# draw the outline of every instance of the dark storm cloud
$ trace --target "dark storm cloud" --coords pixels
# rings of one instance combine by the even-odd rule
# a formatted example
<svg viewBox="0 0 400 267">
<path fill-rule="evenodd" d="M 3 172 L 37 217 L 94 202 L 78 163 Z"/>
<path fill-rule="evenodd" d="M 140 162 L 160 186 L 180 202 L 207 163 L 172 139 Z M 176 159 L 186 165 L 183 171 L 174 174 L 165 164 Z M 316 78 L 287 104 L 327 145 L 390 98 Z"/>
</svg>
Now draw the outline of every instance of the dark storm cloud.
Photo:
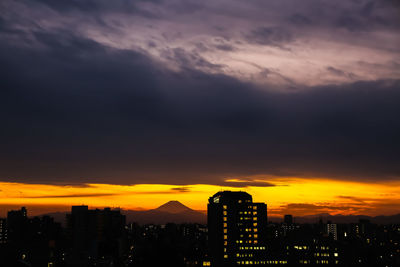
<svg viewBox="0 0 400 267">
<path fill-rule="evenodd" d="M 330 213 L 334 213 L 341 212 L 345 213 L 352 212 L 364 212 L 370 209 L 365 207 L 365 205 L 348 204 L 338 205 L 334 203 L 314 204 L 304 203 L 290 203 L 286 205 L 282 205 L 280 208 L 274 209 L 272 208 L 268 211 L 273 214 L 275 213 L 286 214 L 290 214 L 307 215 L 311 214 Z"/>
<path fill-rule="evenodd" d="M 395 16 L 388 16 L 388 10 L 391 15 L 399 12 L 400 8 L 399 2 L 395 0 L 385 0 L 383 1 L 361 1 L 349 8 L 343 10 L 342 14 L 335 19 L 335 26 L 342 27 L 350 31 L 365 31 L 372 30 L 378 28 L 397 27 L 399 22 L 399 18 Z M 352 2 L 357 3 L 356 0 Z"/>
<path fill-rule="evenodd" d="M 44 195 L 38 196 L 24 196 L 24 198 L 38 198 L 42 199 L 49 198 L 85 198 L 110 196 L 120 195 L 121 194 L 109 193 L 94 193 L 92 194 L 76 194 L 58 195 L 52 195 L 42 196 Z"/>
<path fill-rule="evenodd" d="M 1 45 L 2 96 L 0 109 L 2 118 L 1 146 L 2 180 L 23 181 L 97 181 L 117 183 L 164 182 L 187 184 L 204 182 L 222 184 L 213 177 L 227 174 L 246 175 L 265 173 L 278 174 L 282 171 L 296 175 L 325 176 L 358 179 L 388 179 L 398 177 L 399 142 L 400 124 L 397 115 L 400 111 L 397 100 L 400 96 L 399 81 L 362 82 L 336 87 L 310 88 L 294 93 L 276 93 L 225 76 L 208 74 L 186 68 L 177 74 L 160 68 L 144 55 L 130 51 L 110 49 L 67 32 L 39 33 L 34 35 L 42 49 Z"/>
<path fill-rule="evenodd" d="M 234 51 L 235 49 L 232 45 L 226 44 L 219 44 L 215 46 L 217 49 L 225 51 Z"/>
<path fill-rule="evenodd" d="M 298 86 L 297 90 L 289 93 L 250 84 L 216 72 L 225 66 L 208 62 L 200 54 L 181 48 L 164 48 L 165 56 L 179 63 L 180 71 L 170 71 L 145 52 L 112 48 L 81 35 L 74 30 L 60 27 L 46 28 L 36 25 L 27 28 L 27 24 L 3 12 L 0 21 L 0 89 L 0 117 L 2 125 L 0 135 L 0 180 L 7 181 L 68 183 L 100 182 L 122 184 L 153 183 L 187 184 L 200 183 L 228 185 L 224 177 L 247 176 L 264 174 L 282 176 L 325 177 L 361 180 L 383 180 L 399 178 L 400 143 L 398 138 L 400 131 L 399 113 L 400 85 L 399 80 L 381 80 L 333 86 L 306 87 Z M 254 26 L 249 41 L 268 45 L 279 46 L 292 41 L 294 37 L 284 28 Z M 98 8 L 88 9 L 83 2 L 76 3 L 80 12 L 94 13 Z M 64 12 L 64 4 L 47 1 L 48 5 L 60 12 Z"/>
<path fill-rule="evenodd" d="M 153 4 L 160 4 L 165 1 L 159 0 L 137 0 L 133 1 L 119 0 L 110 1 L 106 0 L 63 0 L 59 1 L 45 0 L 36 0 L 35 2 L 39 4 L 40 3 L 49 7 L 60 13 L 79 12 L 92 15 L 111 12 L 124 13 L 139 15 L 146 17 L 155 18 L 160 15 L 155 12 L 151 12 L 150 10 L 146 10 L 140 7 L 140 4 L 147 2 Z M 19 0 L 22 2 L 26 2 L 26 0 Z M 29 3 L 29 5 L 33 5 L 33 3 Z"/>
<path fill-rule="evenodd" d="M 187 67 L 192 68 L 198 68 L 204 70 L 210 70 L 219 69 L 223 66 L 218 64 L 213 64 L 204 59 L 201 55 L 194 51 L 192 52 L 188 52 L 184 50 L 186 49 L 180 48 L 173 48 L 175 49 L 170 49 L 163 52 L 163 56 L 167 59 L 172 60 L 177 63 L 180 67 L 185 68 Z"/>
<path fill-rule="evenodd" d="M 259 27 L 251 32 L 249 35 L 246 35 L 247 40 L 262 45 L 267 45 L 280 47 L 284 44 L 286 44 L 294 40 L 291 33 L 286 30 L 282 28 L 276 27 Z"/>
<path fill-rule="evenodd" d="M 312 23 L 311 19 L 301 14 L 296 13 L 292 15 L 291 15 L 288 20 L 292 23 L 297 26 L 307 26 L 312 24 Z"/>
<path fill-rule="evenodd" d="M 356 202 L 363 203 L 363 204 L 367 202 L 364 201 L 369 201 L 374 200 L 376 199 L 367 199 L 351 196 L 336 196 L 339 198 L 347 200 Z"/>
<path fill-rule="evenodd" d="M 267 182 L 259 181 L 254 181 L 250 179 L 251 180 L 241 180 L 237 182 L 231 181 L 227 181 L 223 184 L 226 186 L 233 187 L 247 187 L 251 186 L 262 187 L 269 187 L 276 186 L 275 184 Z"/>
<path fill-rule="evenodd" d="M 341 77 L 345 77 L 350 79 L 354 79 L 358 77 L 353 73 L 351 72 L 347 72 L 330 66 L 326 68 L 329 72 L 337 76 Z"/>
<path fill-rule="evenodd" d="M 174 187 L 176 188 L 171 188 L 172 191 L 182 193 L 186 193 L 191 192 L 191 191 L 190 187 Z"/>
</svg>

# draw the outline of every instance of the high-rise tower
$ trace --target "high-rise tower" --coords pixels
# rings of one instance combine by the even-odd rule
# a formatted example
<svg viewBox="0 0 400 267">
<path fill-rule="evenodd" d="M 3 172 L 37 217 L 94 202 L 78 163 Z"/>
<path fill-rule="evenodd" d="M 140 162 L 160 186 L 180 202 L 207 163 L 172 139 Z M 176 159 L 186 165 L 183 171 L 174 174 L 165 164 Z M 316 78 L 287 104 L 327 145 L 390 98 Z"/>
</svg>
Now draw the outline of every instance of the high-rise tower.
<svg viewBox="0 0 400 267">
<path fill-rule="evenodd" d="M 208 222 L 209 234 L 210 254 L 213 266 L 253 265 L 260 265 L 265 264 L 266 249 L 265 245 L 267 218 L 267 206 L 263 203 L 253 203 L 251 194 L 243 192 L 222 191 L 217 193 L 209 198 L 208 209 Z"/>
</svg>

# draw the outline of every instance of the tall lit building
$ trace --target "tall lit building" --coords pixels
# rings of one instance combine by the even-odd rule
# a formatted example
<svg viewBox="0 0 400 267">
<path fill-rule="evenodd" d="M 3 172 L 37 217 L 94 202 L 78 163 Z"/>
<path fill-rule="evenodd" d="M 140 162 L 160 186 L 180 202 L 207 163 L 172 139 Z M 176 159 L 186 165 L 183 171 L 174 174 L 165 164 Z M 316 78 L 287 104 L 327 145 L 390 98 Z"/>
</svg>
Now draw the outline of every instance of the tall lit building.
<svg viewBox="0 0 400 267">
<path fill-rule="evenodd" d="M 337 225 L 333 223 L 329 222 L 328 222 L 326 226 L 326 230 L 328 235 L 333 237 L 334 240 L 337 240 L 338 238 L 337 229 Z"/>
<path fill-rule="evenodd" d="M 265 264 L 266 252 L 265 242 L 266 238 L 267 214 L 267 206 L 263 203 L 253 203 L 251 194 L 243 192 L 222 191 L 217 193 L 209 198 L 208 209 L 208 219 L 210 256 L 212 261 L 212 266 L 254 265 L 261 265 Z"/>
</svg>

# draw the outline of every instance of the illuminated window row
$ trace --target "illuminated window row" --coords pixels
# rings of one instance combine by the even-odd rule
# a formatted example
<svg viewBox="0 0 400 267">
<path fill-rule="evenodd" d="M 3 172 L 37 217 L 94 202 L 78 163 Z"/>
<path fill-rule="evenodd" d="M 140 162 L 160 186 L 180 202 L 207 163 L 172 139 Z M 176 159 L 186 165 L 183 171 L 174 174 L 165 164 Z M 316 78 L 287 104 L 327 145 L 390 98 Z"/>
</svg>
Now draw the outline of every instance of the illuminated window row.
<svg viewBox="0 0 400 267">
<path fill-rule="evenodd" d="M 240 265 L 265 265 L 266 263 L 266 261 L 237 261 L 237 264 Z"/>
<path fill-rule="evenodd" d="M 253 257 L 253 254 L 242 254 L 238 253 L 237 252 L 236 257 L 240 258 L 247 257 Z"/>
<path fill-rule="evenodd" d="M 314 256 L 321 257 L 328 257 L 331 255 L 328 253 L 314 253 Z"/>
<path fill-rule="evenodd" d="M 265 247 L 263 246 L 257 247 L 259 246 L 252 246 L 248 247 L 247 246 L 243 247 L 239 247 L 239 250 L 265 250 Z"/>
<path fill-rule="evenodd" d="M 246 214 L 250 215 L 253 213 L 250 211 L 240 211 L 239 214 L 243 214 L 248 215 Z"/>
<path fill-rule="evenodd" d="M 241 245 L 241 243 L 252 244 L 252 243 L 256 244 L 259 242 L 256 240 L 236 240 L 236 243 L 240 243 Z"/>
<path fill-rule="evenodd" d="M 307 246 L 294 246 L 294 249 L 301 250 L 307 250 L 310 248 Z"/>
<path fill-rule="evenodd" d="M 280 261 L 276 260 L 274 261 L 266 261 L 267 264 L 276 264 L 274 265 L 281 264 L 287 264 L 287 261 L 285 260 L 278 260 Z"/>
</svg>

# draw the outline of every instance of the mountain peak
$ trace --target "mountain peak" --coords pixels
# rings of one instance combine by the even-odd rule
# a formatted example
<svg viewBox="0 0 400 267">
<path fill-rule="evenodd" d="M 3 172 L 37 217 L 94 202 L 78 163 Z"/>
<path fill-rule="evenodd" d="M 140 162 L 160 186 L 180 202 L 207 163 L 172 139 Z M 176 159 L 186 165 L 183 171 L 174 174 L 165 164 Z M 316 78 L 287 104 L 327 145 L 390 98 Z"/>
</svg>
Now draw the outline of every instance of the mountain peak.
<svg viewBox="0 0 400 267">
<path fill-rule="evenodd" d="M 162 205 L 155 209 L 155 210 L 164 212 L 173 213 L 179 213 L 187 211 L 191 211 L 191 209 L 179 202 L 174 200 L 175 201 L 170 201 Z"/>
</svg>

